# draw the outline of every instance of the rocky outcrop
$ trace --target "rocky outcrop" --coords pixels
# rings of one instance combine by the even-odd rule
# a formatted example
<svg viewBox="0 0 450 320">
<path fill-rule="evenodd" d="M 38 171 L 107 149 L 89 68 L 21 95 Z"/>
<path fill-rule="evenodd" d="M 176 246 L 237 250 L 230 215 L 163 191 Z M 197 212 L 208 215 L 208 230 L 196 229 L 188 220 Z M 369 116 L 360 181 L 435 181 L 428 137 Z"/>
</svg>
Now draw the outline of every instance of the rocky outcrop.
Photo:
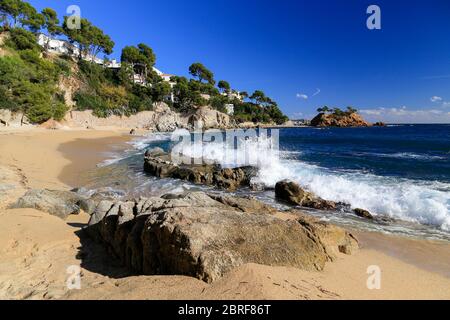
<svg viewBox="0 0 450 320">
<path fill-rule="evenodd" d="M 144 198 L 134 201 L 115 202 L 107 200 L 99 202 L 85 231 L 94 239 L 104 244 L 108 251 L 120 259 L 124 265 L 138 274 L 154 275 L 156 274 L 192 276 L 208 282 L 216 281 L 235 267 L 248 263 L 254 263 L 273 266 L 287 266 L 300 268 L 306 270 L 322 270 L 327 262 L 333 260 L 338 252 L 350 254 L 358 248 L 358 242 L 352 235 L 342 229 L 300 214 L 289 220 L 282 220 L 272 213 L 276 210 L 268 208 L 254 199 L 212 196 L 200 192 L 183 195 L 169 195 L 159 198 Z"/>
<path fill-rule="evenodd" d="M 20 112 L 14 113 L 7 109 L 0 109 L 0 127 L 13 127 L 13 128 L 26 126 L 30 126 L 29 120 L 28 119 L 24 114 Z"/>
<path fill-rule="evenodd" d="M 179 128 L 188 128 L 188 119 L 176 112 L 170 109 L 168 105 L 164 103 L 153 103 L 153 111 L 144 111 L 128 117 L 115 115 L 104 118 L 95 117 L 91 110 L 83 111 L 71 111 L 67 113 L 62 124 L 72 127 L 94 128 L 103 127 L 116 127 L 130 129 L 144 129 L 163 132 L 171 132 Z"/>
<path fill-rule="evenodd" d="M 374 219 L 373 215 L 368 211 L 363 209 L 358 208 L 353 210 L 353 212 L 359 217 L 367 219 L 372 220 Z"/>
<path fill-rule="evenodd" d="M 311 193 L 303 189 L 296 183 L 288 180 L 284 180 L 277 183 L 275 189 L 275 194 L 277 199 L 287 202 L 291 204 L 297 205 L 310 208 L 325 210 L 334 210 L 337 208 L 338 204 L 332 201 L 328 201 L 315 196 Z"/>
<path fill-rule="evenodd" d="M 352 209 L 350 204 L 342 203 L 335 203 L 337 202 L 322 199 L 307 191 L 300 187 L 300 185 L 292 181 L 284 180 L 277 183 L 275 189 L 275 194 L 277 199 L 292 205 L 296 205 L 308 208 L 323 210 L 338 210 L 350 213 L 353 213 L 359 217 L 370 220 L 382 221 L 383 217 L 376 218 L 368 211 L 360 208 Z"/>
<path fill-rule="evenodd" d="M 242 186 L 249 186 L 251 178 L 256 174 L 255 168 L 251 167 L 227 168 L 222 168 L 218 165 L 214 164 L 176 164 L 171 161 L 170 154 L 160 151 L 154 152 L 146 152 L 144 163 L 144 171 L 149 174 L 161 178 L 171 178 L 189 181 L 195 184 L 212 185 L 222 189 L 232 191 Z"/>
<path fill-rule="evenodd" d="M 65 220 L 69 215 L 79 214 L 80 208 L 87 199 L 84 198 L 76 193 L 67 191 L 45 190 L 32 189 L 28 191 L 12 205 L 12 208 L 31 208 L 46 212 Z"/>
<path fill-rule="evenodd" d="M 211 107 L 206 106 L 204 107 L 200 107 L 196 109 L 194 113 L 189 116 L 188 121 L 191 128 L 195 128 L 201 126 L 202 129 L 226 129 L 231 127 L 232 123 L 229 115 L 220 112 L 211 108 Z"/>
<path fill-rule="evenodd" d="M 360 115 L 356 113 L 340 115 L 321 113 L 315 117 L 311 122 L 311 126 L 320 127 L 368 127 L 372 125 L 364 120 Z"/>
<path fill-rule="evenodd" d="M 153 110 L 140 112 L 134 115 L 128 116 L 122 116 L 114 115 L 104 118 L 96 117 L 91 110 L 83 111 L 71 111 L 67 113 L 62 124 L 71 127 L 98 128 L 99 127 L 115 127 L 131 129 L 143 129 L 164 132 L 172 132 L 179 128 L 193 129 L 195 125 L 201 125 L 203 129 L 209 129 L 211 128 L 224 129 L 232 127 L 232 122 L 229 116 L 209 107 L 202 107 L 195 109 L 194 113 L 183 115 L 174 111 L 165 102 L 153 103 Z"/>
<path fill-rule="evenodd" d="M 386 123 L 382 122 L 377 122 L 373 124 L 373 126 L 380 127 L 386 127 L 387 126 Z"/>
</svg>

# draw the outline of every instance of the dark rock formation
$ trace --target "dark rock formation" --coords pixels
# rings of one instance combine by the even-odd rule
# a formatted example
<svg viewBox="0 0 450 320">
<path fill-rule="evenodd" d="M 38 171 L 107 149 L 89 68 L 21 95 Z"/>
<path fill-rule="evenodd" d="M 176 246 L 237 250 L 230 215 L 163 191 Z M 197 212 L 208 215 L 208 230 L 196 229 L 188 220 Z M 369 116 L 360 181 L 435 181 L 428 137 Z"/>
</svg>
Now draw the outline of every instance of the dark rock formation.
<svg viewBox="0 0 450 320">
<path fill-rule="evenodd" d="M 73 214 L 79 214 L 81 206 L 89 200 L 73 192 L 67 191 L 43 190 L 31 189 L 12 206 L 14 208 L 31 208 L 39 210 L 64 219 Z"/>
<path fill-rule="evenodd" d="M 315 117 L 311 122 L 311 126 L 320 127 L 368 127 L 372 125 L 364 120 L 360 115 L 356 113 L 350 114 L 345 114 L 341 115 L 321 113 Z"/>
<path fill-rule="evenodd" d="M 374 126 L 380 127 L 384 127 L 387 125 L 383 122 L 377 122 L 372 125 Z"/>
<path fill-rule="evenodd" d="M 203 164 L 199 165 L 195 164 L 190 165 L 184 164 L 178 165 L 170 161 L 170 155 L 159 150 L 146 151 L 144 166 L 144 171 L 154 176 L 162 178 L 172 178 L 189 181 L 196 184 L 211 185 L 224 189 L 232 191 L 242 186 L 249 186 L 251 178 L 256 174 L 256 169 L 252 167 L 228 168 L 222 168 L 218 165 L 214 164 Z"/>
<path fill-rule="evenodd" d="M 328 201 L 315 196 L 311 193 L 304 190 L 299 185 L 294 182 L 288 180 L 284 180 L 277 183 L 275 189 L 275 194 L 277 199 L 288 202 L 287 203 L 301 206 L 311 208 L 325 210 L 334 210 L 337 208 L 338 204 L 332 201 Z"/>
<path fill-rule="evenodd" d="M 374 218 L 372 214 L 368 211 L 363 209 L 358 208 L 353 210 L 353 212 L 358 216 L 362 218 L 367 218 L 365 219 L 373 220 Z"/>
<path fill-rule="evenodd" d="M 358 242 L 352 235 L 342 229 L 300 214 L 291 220 L 285 220 L 275 217 L 276 210 L 265 205 L 252 198 L 243 198 L 212 196 L 199 192 L 180 196 L 170 195 L 160 198 L 143 198 L 139 200 L 126 202 L 101 201 L 96 208 L 86 231 L 92 237 L 102 243 L 130 269 L 139 274 L 171 274 L 192 276 L 210 282 L 217 280 L 233 268 L 246 263 L 255 263 L 276 266 L 289 266 L 309 270 L 322 270 L 327 261 L 332 261 L 338 252 L 350 254 L 358 248 Z"/>
</svg>

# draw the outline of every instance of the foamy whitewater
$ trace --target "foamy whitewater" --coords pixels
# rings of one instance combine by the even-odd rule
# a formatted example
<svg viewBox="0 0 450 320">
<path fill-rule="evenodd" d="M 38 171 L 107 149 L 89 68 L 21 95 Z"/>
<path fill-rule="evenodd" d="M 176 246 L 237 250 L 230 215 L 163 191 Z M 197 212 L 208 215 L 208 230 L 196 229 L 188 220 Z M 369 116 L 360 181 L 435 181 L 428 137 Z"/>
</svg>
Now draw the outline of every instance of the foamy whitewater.
<svg viewBox="0 0 450 320">
<path fill-rule="evenodd" d="M 450 184 L 431 183 L 384 177 L 356 172 L 334 172 L 325 168 L 294 160 L 288 160 L 293 153 L 288 151 L 280 152 L 271 148 L 272 142 L 269 138 L 259 139 L 253 138 L 239 142 L 237 149 L 231 147 L 225 143 L 206 143 L 194 144 L 183 149 L 183 154 L 189 157 L 210 159 L 225 166 L 230 166 L 230 159 L 237 159 L 231 164 L 234 166 L 253 165 L 258 167 L 258 175 L 253 182 L 262 183 L 268 187 L 274 187 L 277 182 L 286 179 L 293 180 L 324 199 L 348 203 L 354 208 L 363 208 L 375 214 L 380 214 L 413 222 L 436 225 L 446 231 L 450 231 L 450 192 L 437 190 L 444 189 L 450 190 Z"/>
<path fill-rule="evenodd" d="M 387 216 L 401 220 L 435 227 L 444 232 L 450 232 L 450 169 L 450 127 L 440 127 L 446 134 L 437 135 L 434 127 L 395 126 L 387 128 L 341 129 L 316 130 L 312 128 L 292 129 L 281 129 L 279 141 L 280 151 L 270 137 L 250 138 L 240 140 L 236 147 L 225 143 L 197 141 L 191 145 L 183 145 L 181 149 L 183 155 L 194 158 L 203 158 L 220 164 L 226 167 L 251 165 L 258 168 L 258 174 L 252 182 L 264 185 L 272 189 L 279 180 L 291 179 L 306 189 L 325 199 L 348 203 L 354 208 L 362 208 L 368 210 L 375 215 Z M 134 170 L 134 174 L 128 173 L 139 194 L 161 190 L 175 192 L 197 187 L 184 182 L 170 180 L 158 182 L 142 174 L 142 155 L 145 149 L 158 146 L 168 150 L 173 150 L 175 144 L 171 141 L 172 134 L 152 134 L 136 139 L 131 144 L 132 148 L 125 153 L 102 164 L 107 167 L 116 164 L 125 164 Z M 258 197 L 265 201 L 267 194 L 273 199 L 273 190 Z"/>
</svg>

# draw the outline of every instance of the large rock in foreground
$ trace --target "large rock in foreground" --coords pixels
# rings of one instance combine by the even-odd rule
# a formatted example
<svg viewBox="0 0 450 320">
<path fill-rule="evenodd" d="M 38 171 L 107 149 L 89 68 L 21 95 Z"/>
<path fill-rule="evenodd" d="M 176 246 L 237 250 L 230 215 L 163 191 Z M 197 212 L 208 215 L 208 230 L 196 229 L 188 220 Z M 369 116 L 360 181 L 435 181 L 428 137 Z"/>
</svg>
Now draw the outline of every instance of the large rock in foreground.
<svg viewBox="0 0 450 320">
<path fill-rule="evenodd" d="M 275 210 L 268 208 L 254 199 L 212 196 L 200 192 L 178 196 L 170 195 L 160 198 L 149 198 L 126 202 L 101 201 L 92 215 L 87 232 L 95 239 L 105 244 L 111 253 L 120 258 L 123 264 L 138 274 L 168 274 L 192 276 L 208 282 L 215 281 L 235 267 L 248 263 L 254 263 L 273 266 L 289 266 L 309 270 L 322 270 L 326 262 L 333 260 L 337 252 L 350 253 L 358 248 L 357 240 L 350 234 L 342 229 L 302 215 L 295 215 L 293 220 L 283 220 L 274 215 Z"/>
<path fill-rule="evenodd" d="M 212 185 L 226 190 L 233 191 L 242 186 L 249 186 L 251 179 L 256 173 L 256 169 L 251 167 L 229 168 L 222 168 L 218 165 L 211 164 L 191 165 L 182 164 L 178 165 L 172 162 L 169 154 L 162 152 L 147 152 L 145 158 L 144 167 L 144 171 L 154 176 L 161 178 L 171 178 L 189 181 L 195 184 Z"/>
</svg>

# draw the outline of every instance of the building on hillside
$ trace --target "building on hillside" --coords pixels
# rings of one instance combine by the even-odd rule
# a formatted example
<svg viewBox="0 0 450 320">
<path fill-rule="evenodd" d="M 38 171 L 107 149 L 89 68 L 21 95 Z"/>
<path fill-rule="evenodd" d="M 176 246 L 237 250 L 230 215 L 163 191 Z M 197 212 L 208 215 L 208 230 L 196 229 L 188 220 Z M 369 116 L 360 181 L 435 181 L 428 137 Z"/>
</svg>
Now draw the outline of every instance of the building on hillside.
<svg viewBox="0 0 450 320">
<path fill-rule="evenodd" d="M 80 53 L 79 48 L 67 41 L 63 40 L 53 39 L 41 33 L 38 37 L 38 44 L 43 47 L 48 49 L 49 52 L 60 55 L 69 55 L 76 58 L 79 57 Z M 86 61 L 90 61 L 103 66 L 107 68 L 114 69 L 121 69 L 121 63 L 116 60 L 106 61 L 102 58 L 96 57 L 90 54 L 88 54 L 81 57 Z M 176 84 L 170 81 L 173 75 L 165 73 L 154 67 L 153 69 L 164 81 L 169 82 L 172 88 Z M 133 74 L 133 82 L 140 85 L 147 85 L 147 81 L 143 76 L 138 74 Z M 173 93 L 170 98 L 173 103 L 174 100 Z"/>
<path fill-rule="evenodd" d="M 243 100 L 243 98 L 238 91 L 233 90 L 229 92 L 223 92 L 222 94 L 223 96 L 227 96 L 230 99 L 236 99 L 242 102 Z"/>
<path fill-rule="evenodd" d="M 49 38 L 49 37 L 43 34 L 39 34 L 38 39 L 38 44 L 41 46 L 45 48 L 47 47 L 49 51 L 56 54 L 76 56 L 79 56 L 79 48 L 67 41 Z"/>
<path fill-rule="evenodd" d="M 121 69 L 121 63 L 119 62 L 115 59 L 114 59 L 110 61 L 109 61 L 104 64 L 105 66 L 106 67 L 112 69 Z"/>
<path fill-rule="evenodd" d="M 234 115 L 234 104 L 225 104 L 225 108 L 228 115 Z"/>
</svg>

